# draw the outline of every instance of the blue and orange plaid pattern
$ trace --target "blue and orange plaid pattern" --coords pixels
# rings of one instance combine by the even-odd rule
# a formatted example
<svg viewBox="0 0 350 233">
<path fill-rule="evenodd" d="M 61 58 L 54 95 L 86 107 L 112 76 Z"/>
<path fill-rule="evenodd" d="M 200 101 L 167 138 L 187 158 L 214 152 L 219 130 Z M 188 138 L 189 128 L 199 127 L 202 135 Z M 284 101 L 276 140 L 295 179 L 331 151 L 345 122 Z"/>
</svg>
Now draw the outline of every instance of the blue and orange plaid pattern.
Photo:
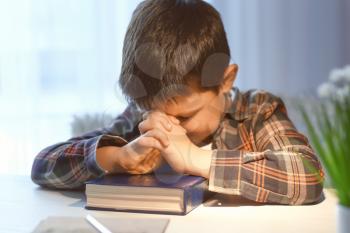
<svg viewBox="0 0 350 233">
<path fill-rule="evenodd" d="M 294 205 L 310 203 L 318 201 L 322 193 L 323 174 L 321 166 L 306 137 L 298 132 L 288 117 L 285 106 L 281 99 L 267 92 L 253 90 L 242 93 L 237 88 L 233 88 L 231 94 L 227 95 L 226 110 L 219 127 L 213 135 L 212 146 L 213 153 L 210 171 L 209 184 L 209 190 L 215 192 L 242 196 L 256 202 L 269 203 L 290 204 Z M 84 182 L 90 179 L 102 176 L 107 173 L 96 163 L 96 149 L 105 146 L 122 146 L 140 135 L 137 125 L 142 121 L 142 113 L 132 102 L 114 121 L 111 126 L 94 131 L 45 148 L 36 156 L 32 168 L 32 179 L 35 183 L 49 188 L 72 189 L 80 189 L 85 187 Z"/>
</svg>

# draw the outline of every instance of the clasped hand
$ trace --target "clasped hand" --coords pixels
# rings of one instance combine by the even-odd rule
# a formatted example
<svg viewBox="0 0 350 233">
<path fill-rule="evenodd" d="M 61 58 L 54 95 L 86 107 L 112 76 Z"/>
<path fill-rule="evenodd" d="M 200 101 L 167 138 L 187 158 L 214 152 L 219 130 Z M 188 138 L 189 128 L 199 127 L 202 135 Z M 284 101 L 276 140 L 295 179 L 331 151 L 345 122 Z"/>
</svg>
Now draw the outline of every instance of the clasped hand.
<svg viewBox="0 0 350 233">
<path fill-rule="evenodd" d="M 140 136 L 129 143 L 124 148 L 126 151 L 125 159 L 122 165 L 128 173 L 137 174 L 142 174 L 150 172 L 158 167 L 163 161 L 165 159 L 172 169 L 180 173 L 185 173 L 189 171 L 191 166 L 191 154 L 199 148 L 192 143 L 186 134 L 186 130 L 180 125 L 180 121 L 174 117 L 158 111 L 147 111 L 143 116 L 143 121 L 139 123 L 138 127 L 141 134 Z"/>
</svg>

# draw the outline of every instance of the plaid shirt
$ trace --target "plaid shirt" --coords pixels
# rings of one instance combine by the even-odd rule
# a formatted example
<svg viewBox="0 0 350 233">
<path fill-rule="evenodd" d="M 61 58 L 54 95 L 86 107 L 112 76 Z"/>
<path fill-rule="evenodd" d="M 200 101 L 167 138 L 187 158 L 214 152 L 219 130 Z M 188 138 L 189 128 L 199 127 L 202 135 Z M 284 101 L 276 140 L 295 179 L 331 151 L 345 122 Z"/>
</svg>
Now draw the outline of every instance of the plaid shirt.
<svg viewBox="0 0 350 233">
<path fill-rule="evenodd" d="M 322 186 L 323 174 L 321 166 L 308 142 L 307 138 L 298 132 L 288 117 L 285 107 L 281 99 L 267 92 L 252 90 L 242 94 L 237 88 L 233 88 L 230 94 L 226 96 L 225 114 L 213 135 L 212 148 L 213 152 L 210 170 L 209 185 L 209 190 L 215 192 L 242 196 L 257 202 L 288 204 L 303 204 L 318 201 L 322 192 Z M 134 104 L 129 104 L 123 113 L 118 116 L 110 127 L 96 130 L 78 137 L 72 138 L 65 142 L 55 144 L 43 150 L 36 156 L 32 168 L 32 180 L 41 186 L 67 189 L 84 188 L 84 182 L 90 179 L 102 176 L 107 173 L 96 163 L 96 149 L 105 146 L 122 146 L 140 135 L 137 125 L 142 121 L 142 114 Z"/>
</svg>

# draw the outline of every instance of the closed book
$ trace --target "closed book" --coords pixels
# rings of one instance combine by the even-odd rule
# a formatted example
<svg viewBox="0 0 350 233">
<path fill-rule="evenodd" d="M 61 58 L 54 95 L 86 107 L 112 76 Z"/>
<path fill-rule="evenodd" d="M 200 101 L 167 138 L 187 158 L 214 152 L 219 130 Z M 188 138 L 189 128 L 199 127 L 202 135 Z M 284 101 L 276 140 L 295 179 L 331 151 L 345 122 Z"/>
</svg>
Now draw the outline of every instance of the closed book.
<svg viewBox="0 0 350 233">
<path fill-rule="evenodd" d="M 160 175 L 151 174 L 143 175 L 118 174 L 116 175 L 108 175 L 86 182 L 86 202 L 85 209 L 124 211 L 168 214 L 184 215 L 198 206 L 209 196 L 208 187 L 208 182 L 205 178 L 191 175 L 176 175 L 172 174 L 168 175 L 164 174 Z"/>
</svg>

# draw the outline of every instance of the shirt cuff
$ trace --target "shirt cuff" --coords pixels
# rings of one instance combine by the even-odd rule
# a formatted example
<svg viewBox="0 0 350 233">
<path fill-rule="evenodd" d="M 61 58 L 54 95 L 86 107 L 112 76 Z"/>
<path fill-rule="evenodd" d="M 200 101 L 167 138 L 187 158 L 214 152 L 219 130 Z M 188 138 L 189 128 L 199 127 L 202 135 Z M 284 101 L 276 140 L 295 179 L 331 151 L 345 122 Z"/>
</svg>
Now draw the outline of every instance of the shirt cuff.
<svg viewBox="0 0 350 233">
<path fill-rule="evenodd" d="M 215 149 L 213 152 L 210 169 L 209 176 L 209 190 L 215 192 L 227 194 L 240 195 L 241 168 L 242 160 L 242 153 L 244 153 L 240 151 L 228 150 L 219 150 Z"/>
<path fill-rule="evenodd" d="M 108 173 L 108 171 L 104 170 L 98 163 L 96 157 L 96 153 L 97 149 L 106 146 L 114 146 L 119 147 L 123 146 L 128 143 L 126 140 L 118 136 L 106 135 L 101 135 L 101 136 L 89 139 L 88 140 L 87 144 L 88 142 L 89 146 L 87 146 L 86 161 L 88 171 L 95 176 L 100 177 Z"/>
</svg>

